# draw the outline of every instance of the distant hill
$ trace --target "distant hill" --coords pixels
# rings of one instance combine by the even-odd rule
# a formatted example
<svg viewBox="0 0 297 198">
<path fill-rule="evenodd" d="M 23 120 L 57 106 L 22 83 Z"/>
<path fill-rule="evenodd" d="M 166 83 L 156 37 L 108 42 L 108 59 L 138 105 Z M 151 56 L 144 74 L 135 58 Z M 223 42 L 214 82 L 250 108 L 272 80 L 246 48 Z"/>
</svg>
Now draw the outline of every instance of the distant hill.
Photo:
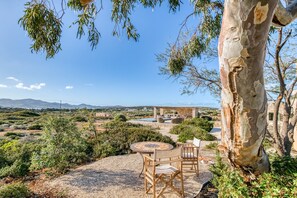
<svg viewBox="0 0 297 198">
<path fill-rule="evenodd" d="M 5 108 L 16 108 L 35 109 L 59 109 L 60 107 L 60 103 L 54 102 L 48 102 L 40 100 L 28 99 L 13 100 L 11 99 L 0 99 L 0 107 Z M 105 108 L 107 107 L 99 106 L 88 105 L 86 104 L 73 105 L 66 103 L 62 103 L 61 106 L 62 109 L 79 109 L 83 108 L 92 109 L 98 109 Z"/>
</svg>

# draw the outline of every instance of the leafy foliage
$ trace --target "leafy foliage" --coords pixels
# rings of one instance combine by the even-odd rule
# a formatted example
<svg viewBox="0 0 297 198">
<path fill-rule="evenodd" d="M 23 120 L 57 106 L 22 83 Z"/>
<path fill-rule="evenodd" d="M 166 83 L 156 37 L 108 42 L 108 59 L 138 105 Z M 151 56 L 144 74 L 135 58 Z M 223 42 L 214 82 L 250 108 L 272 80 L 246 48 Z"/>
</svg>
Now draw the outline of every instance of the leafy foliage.
<svg viewBox="0 0 297 198">
<path fill-rule="evenodd" d="M 7 177 L 5 176 L 18 177 L 24 176 L 29 172 L 29 168 L 31 163 L 31 159 L 32 153 L 39 150 L 40 149 L 38 145 L 34 142 L 22 142 L 18 140 L 14 140 L 10 141 L 9 140 L 5 140 L 1 142 L 0 147 L 0 155 L 2 159 L 1 158 L 0 169 L 0 178 Z"/>
<path fill-rule="evenodd" d="M 94 143 L 94 157 L 104 157 L 112 155 L 117 155 L 126 154 L 130 152 L 130 145 L 133 143 L 143 141 L 157 141 L 169 143 L 175 146 L 175 144 L 170 138 L 159 133 L 148 127 L 141 125 L 136 125 L 131 123 L 121 122 L 112 121 L 112 122 L 105 124 L 107 130 L 106 132 L 99 134 L 97 138 Z"/>
<path fill-rule="evenodd" d="M 212 130 L 213 126 L 213 122 L 211 122 L 205 119 L 201 118 L 194 118 L 190 120 L 186 120 L 182 123 L 185 125 L 191 125 L 202 128 L 203 129 L 207 131 L 208 132 L 210 132 Z"/>
<path fill-rule="evenodd" d="M 238 170 L 231 169 L 223 162 L 221 157 L 217 155 L 216 163 L 211 167 L 211 171 L 213 172 L 214 176 L 211 182 L 219 189 L 219 197 L 228 195 L 228 197 L 296 197 L 297 193 L 297 185 L 296 187 L 297 179 L 296 180 L 297 173 L 297 159 L 295 158 L 284 157 L 284 158 L 278 157 L 272 158 L 271 173 L 265 173 L 253 181 L 247 182 Z"/>
<path fill-rule="evenodd" d="M 84 116 L 77 115 L 75 116 L 71 119 L 75 122 L 88 122 L 88 119 Z"/>
<path fill-rule="evenodd" d="M 54 13 L 54 11 L 47 7 L 45 3 L 37 1 L 26 2 L 25 6 L 24 17 L 20 18 L 19 23 L 28 34 L 28 36 L 32 39 L 33 43 L 31 46 L 31 50 L 37 52 L 42 51 L 46 51 L 46 58 L 52 58 L 61 48 L 60 40 L 62 31 L 62 22 Z"/>
<path fill-rule="evenodd" d="M 212 141 L 217 139 L 212 135 L 210 134 L 206 131 L 205 130 L 198 127 L 189 126 L 188 129 L 181 132 L 178 137 L 178 141 L 182 142 L 186 142 L 187 140 L 191 140 L 195 137 L 199 139 L 207 141 Z"/>
<path fill-rule="evenodd" d="M 208 121 L 201 118 L 192 118 L 194 119 L 182 121 L 182 124 L 177 125 L 173 127 L 170 131 L 170 133 L 179 135 L 178 140 L 178 141 L 182 142 L 186 142 L 188 140 L 192 140 L 194 136 L 195 137 L 202 140 L 211 141 L 216 139 L 214 136 L 208 133 L 213 127 L 213 123 Z"/>
<path fill-rule="evenodd" d="M 72 24 L 76 24 L 78 27 L 77 34 L 77 38 L 81 39 L 82 36 L 85 35 L 85 28 L 87 28 L 88 32 L 88 40 L 90 44 L 92 49 L 94 49 L 97 45 L 99 42 L 100 34 L 95 25 L 95 21 L 97 13 L 96 7 L 95 4 L 92 3 L 84 8 L 82 13 L 78 15 L 78 19 Z M 70 4 L 68 1 L 68 5 L 73 5 L 71 4 Z M 76 9 L 79 7 L 75 7 Z M 79 10 L 81 10 L 80 7 Z"/>
<path fill-rule="evenodd" d="M 23 198 L 30 197 L 30 190 L 23 184 L 19 183 L 15 183 L 13 184 L 9 184 L 5 185 L 0 188 L 0 198 Z"/>
<path fill-rule="evenodd" d="M 127 120 L 126 116 L 122 114 L 118 114 L 114 117 L 114 121 L 126 122 Z"/>
<path fill-rule="evenodd" d="M 99 1 L 99 7 L 96 1 L 89 0 L 84 3 L 84 1 L 76 0 L 68 0 L 66 5 L 63 0 L 61 0 L 60 9 L 61 10 L 57 11 L 59 4 L 48 0 L 31 0 L 25 4 L 25 9 L 23 17 L 20 18 L 19 22 L 32 40 L 33 44 L 31 47 L 32 52 L 46 51 L 46 58 L 51 58 L 61 50 L 60 40 L 62 32 L 62 21 L 66 10 L 65 6 L 77 12 L 78 12 L 77 20 L 73 21 L 73 25 L 77 25 L 77 38 L 81 38 L 87 32 L 89 41 L 93 50 L 98 45 L 100 36 L 100 33 L 97 29 L 95 23 L 97 15 L 102 9 L 103 5 L 103 1 Z M 145 7 L 149 7 L 153 8 L 162 4 L 163 0 L 139 0 L 141 1 L 134 0 L 130 1 L 112 0 L 112 12 L 111 17 L 115 24 L 113 31 L 113 35 L 118 36 L 121 29 L 125 29 L 128 39 L 133 38 L 136 42 L 139 38 L 139 35 L 130 18 L 131 13 L 137 4 L 140 3 Z M 179 0 L 169 0 L 169 11 L 176 12 L 182 2 Z"/>
<path fill-rule="evenodd" d="M 32 162 L 31 169 L 51 168 L 59 172 L 63 172 L 67 170 L 71 165 L 75 164 L 80 163 L 88 158 L 85 153 L 86 148 L 86 144 L 81 134 L 75 124 L 68 119 L 64 118 L 50 117 L 44 126 L 44 132 L 41 138 L 43 141 L 43 147 L 39 152 L 35 152 L 32 157 Z"/>
<path fill-rule="evenodd" d="M 204 147 L 207 149 L 211 149 L 212 150 L 217 149 L 218 145 L 218 143 L 217 142 L 213 142 L 208 144 Z"/>
<path fill-rule="evenodd" d="M 149 128 L 149 126 L 145 126 L 140 124 L 136 124 L 129 122 L 121 122 L 117 121 L 113 120 L 115 121 L 108 122 L 103 125 L 102 126 L 107 130 L 109 130 L 121 128 Z"/>
</svg>

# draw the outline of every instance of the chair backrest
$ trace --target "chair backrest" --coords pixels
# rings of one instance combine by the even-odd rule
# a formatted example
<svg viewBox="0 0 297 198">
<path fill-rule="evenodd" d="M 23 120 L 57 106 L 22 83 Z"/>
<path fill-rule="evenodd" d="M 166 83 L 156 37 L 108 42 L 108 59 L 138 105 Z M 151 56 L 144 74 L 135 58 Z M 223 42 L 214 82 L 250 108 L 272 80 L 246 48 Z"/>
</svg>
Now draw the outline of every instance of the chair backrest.
<svg viewBox="0 0 297 198">
<path fill-rule="evenodd" d="M 201 140 L 194 137 L 193 140 L 193 145 L 197 147 L 200 147 Z"/>
<path fill-rule="evenodd" d="M 181 157 L 181 147 L 177 147 L 179 148 L 176 148 L 172 150 L 158 150 L 156 149 L 154 153 L 154 160 L 169 160 L 170 162 L 170 159 L 177 159 Z"/>
</svg>

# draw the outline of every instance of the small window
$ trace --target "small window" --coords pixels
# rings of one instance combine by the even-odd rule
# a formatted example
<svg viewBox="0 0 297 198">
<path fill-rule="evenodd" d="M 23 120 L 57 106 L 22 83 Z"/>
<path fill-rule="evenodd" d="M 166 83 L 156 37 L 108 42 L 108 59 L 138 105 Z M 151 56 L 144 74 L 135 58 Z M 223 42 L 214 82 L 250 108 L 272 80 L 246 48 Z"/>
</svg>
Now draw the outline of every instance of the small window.
<svg viewBox="0 0 297 198">
<path fill-rule="evenodd" d="M 268 114 L 269 118 L 269 121 L 272 121 L 273 119 L 273 117 L 274 113 L 270 113 Z"/>
</svg>

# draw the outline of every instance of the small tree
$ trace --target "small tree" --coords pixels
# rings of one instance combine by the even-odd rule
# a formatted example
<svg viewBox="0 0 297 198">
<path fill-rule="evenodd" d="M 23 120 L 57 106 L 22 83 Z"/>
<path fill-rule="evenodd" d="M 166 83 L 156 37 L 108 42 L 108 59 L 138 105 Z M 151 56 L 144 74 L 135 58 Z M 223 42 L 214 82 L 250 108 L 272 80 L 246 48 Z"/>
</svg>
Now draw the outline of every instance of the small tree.
<svg viewBox="0 0 297 198">
<path fill-rule="evenodd" d="M 31 168 L 34 169 L 47 168 L 51 168 L 56 170 L 60 172 L 63 172 L 72 165 L 79 163 L 86 159 L 86 155 L 85 151 L 86 147 L 85 141 L 82 137 L 80 132 L 74 123 L 68 119 L 60 117 L 50 117 L 47 121 L 44 126 L 44 132 L 42 138 L 44 146 L 39 153 L 34 153 L 32 159 L 32 163 Z"/>
<path fill-rule="evenodd" d="M 268 131 L 274 142 L 274 147 L 277 151 L 278 155 L 282 156 L 285 155 L 290 156 L 292 145 L 294 141 L 293 136 L 294 129 L 297 121 L 297 103 L 295 100 L 294 90 L 297 82 L 296 68 L 297 59 L 295 54 L 297 41 L 295 41 L 297 34 L 296 30 L 293 25 L 287 28 L 281 28 L 273 31 L 271 37 L 277 38 L 275 42 L 271 40 L 268 45 L 269 45 L 267 53 L 268 57 L 265 65 L 266 75 L 267 90 L 270 94 L 271 99 L 274 100 L 273 123 L 272 130 Z M 282 115 L 282 120 L 278 119 L 280 114 Z"/>
</svg>

